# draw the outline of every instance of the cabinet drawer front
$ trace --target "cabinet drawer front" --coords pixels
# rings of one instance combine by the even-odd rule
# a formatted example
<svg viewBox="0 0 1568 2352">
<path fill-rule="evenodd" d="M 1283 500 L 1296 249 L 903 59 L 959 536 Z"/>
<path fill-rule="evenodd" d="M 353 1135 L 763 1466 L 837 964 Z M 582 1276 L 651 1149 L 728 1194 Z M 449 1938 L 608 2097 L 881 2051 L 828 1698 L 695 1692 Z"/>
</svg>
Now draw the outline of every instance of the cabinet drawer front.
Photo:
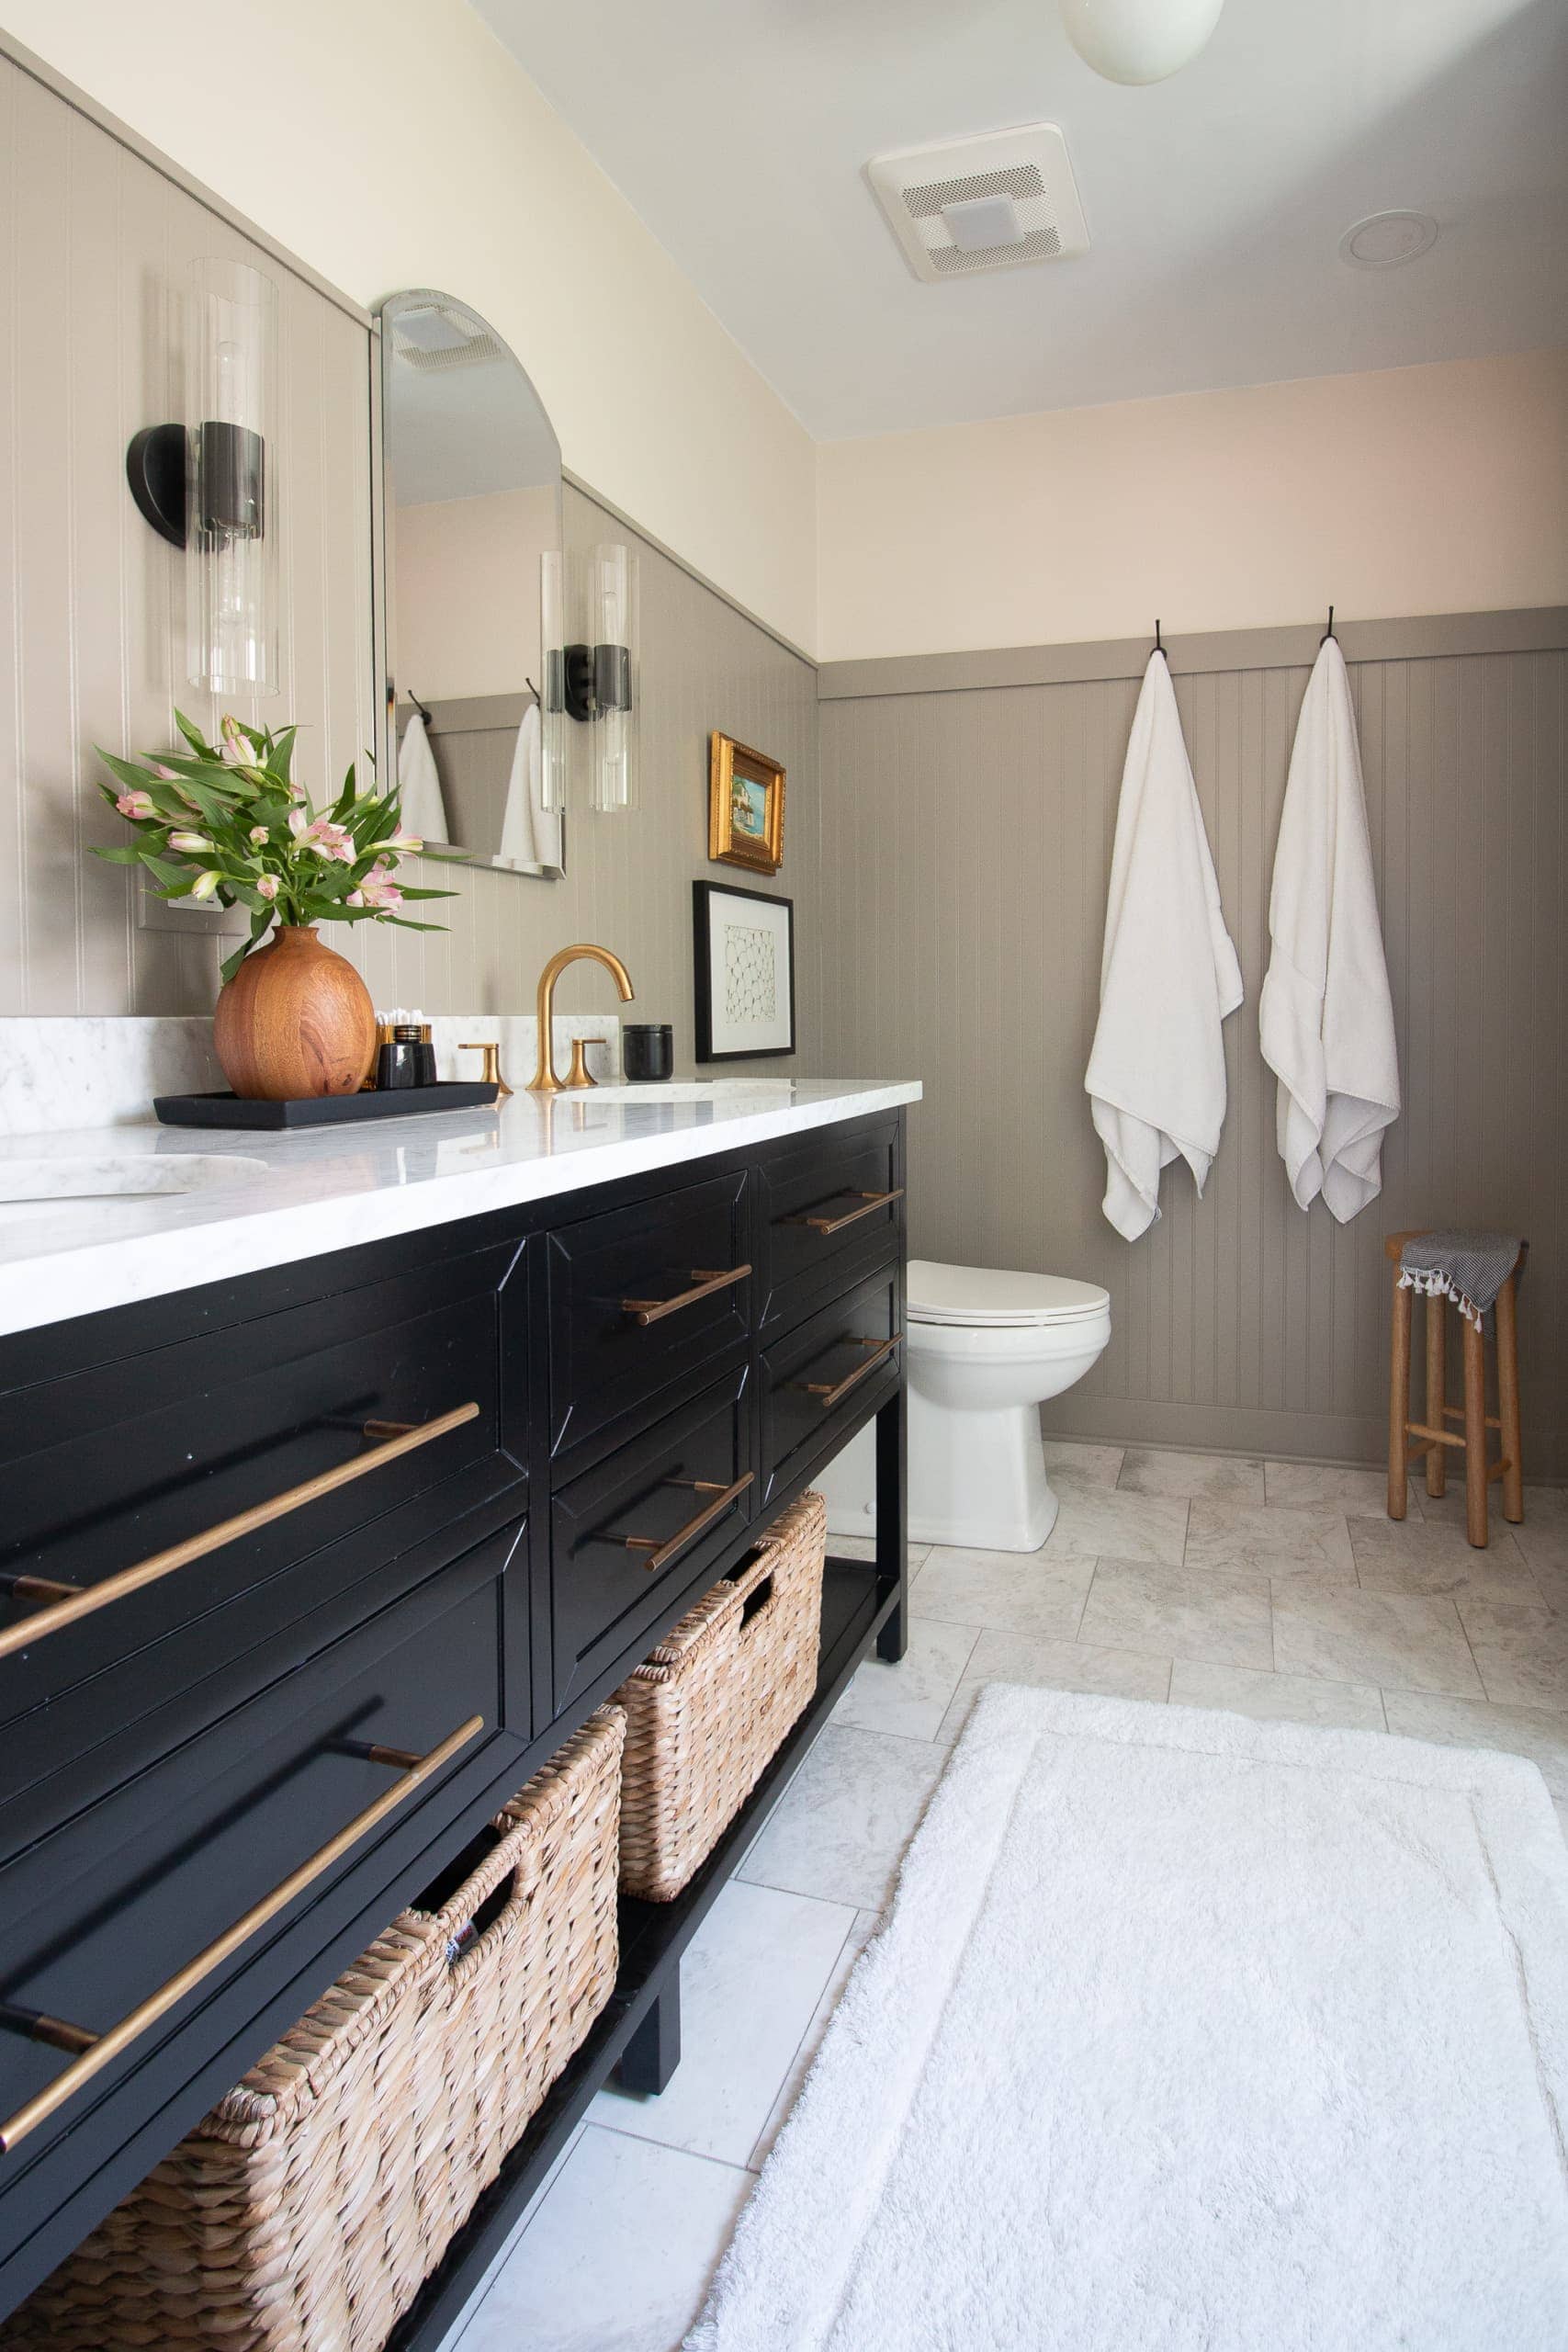
<svg viewBox="0 0 1568 2352">
<path fill-rule="evenodd" d="M 773 1344 L 761 1358 L 762 1508 L 780 1491 L 804 1476 L 840 1443 L 849 1426 L 872 1404 L 882 1402 L 898 1375 L 901 1349 L 901 1272 L 894 1266 L 868 1278 Z"/>
<path fill-rule="evenodd" d="M 842 1289 L 853 1264 L 888 1254 L 899 1246 L 903 1230 L 902 1159 L 898 1121 L 894 1118 L 858 1131 L 829 1130 L 811 1137 L 799 1149 L 771 1155 L 760 1170 L 762 1273 L 759 1314 L 765 1328 L 806 1313 L 818 1298 Z"/>
<path fill-rule="evenodd" d="M 334 1885 L 374 1852 L 377 1838 L 423 1815 L 435 1833 L 443 1783 L 494 1742 L 502 1708 L 500 1590 L 520 1532 L 511 1528 L 446 1570 L 432 1589 L 406 1600 L 307 1667 L 299 1668 L 0 1871 L 0 1915 L 6 1918 L 2 1997 L 12 2020 L 0 2036 L 0 2118 L 28 2117 L 28 2102 L 56 2096 L 71 2056 L 17 2030 L 17 2013 L 40 2012 L 103 2037 L 175 1988 L 180 1996 L 141 2026 L 123 2051 L 0 2154 L 0 2194 L 119 2086 L 156 2049 L 164 2075 L 180 2074 L 166 2047 L 188 2033 L 191 2073 L 204 2055 L 201 2007 L 287 1921 L 311 1907 L 324 1941 L 357 1905 L 332 1917 Z M 210 1966 L 210 1948 L 248 1919 L 255 1926 Z M 420 1764 L 467 1725 L 467 1733 L 432 1770 Z M 378 1810 L 357 1837 L 343 1837 L 372 1807 Z M 287 1906 L 266 1908 L 293 1882 Z"/>
<path fill-rule="evenodd" d="M 617 1451 L 566 1487 L 552 1503 L 551 1578 L 555 1705 L 558 1711 L 640 1637 L 668 1622 L 672 1604 L 690 1589 L 694 1599 L 706 1587 L 726 1547 L 753 1514 L 755 1482 L 750 1474 L 747 1379 L 743 1370 Z"/>
<path fill-rule="evenodd" d="M 0 1575 L 23 1583 L 0 1600 L 0 1726 L 8 1726 L 91 1684 L 96 1716 L 130 1714 L 194 1681 L 227 1641 L 222 1611 L 264 1586 L 275 1627 L 319 1604 L 335 1575 L 362 1574 L 367 1529 L 386 1557 L 523 1479 L 507 1441 L 523 1399 L 502 1392 L 500 1329 L 510 1247 L 221 1329 L 0 1398 L 0 1471 L 6 1495 Z M 67 1590 L 67 1586 L 103 1603 L 82 1614 Z"/>
<path fill-rule="evenodd" d="M 678 1383 L 705 1371 L 747 1338 L 754 1278 L 749 1262 L 747 1176 L 741 1170 L 556 1229 L 547 1238 L 550 1321 L 551 1452 L 575 1445 Z"/>
</svg>

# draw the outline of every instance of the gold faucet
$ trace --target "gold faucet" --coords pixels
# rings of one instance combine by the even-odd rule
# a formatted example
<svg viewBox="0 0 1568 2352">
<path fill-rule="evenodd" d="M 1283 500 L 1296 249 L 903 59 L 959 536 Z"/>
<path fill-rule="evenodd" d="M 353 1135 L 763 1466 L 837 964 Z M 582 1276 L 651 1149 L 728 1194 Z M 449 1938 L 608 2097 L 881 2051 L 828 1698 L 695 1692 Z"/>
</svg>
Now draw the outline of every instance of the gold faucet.
<svg viewBox="0 0 1568 2352">
<path fill-rule="evenodd" d="M 633 1000 L 634 990 L 626 967 L 611 951 L 592 943 L 579 943 L 558 951 L 544 967 L 538 984 L 536 1007 L 538 1037 L 536 1072 L 527 1091 L 548 1094 L 566 1090 L 556 1075 L 553 1061 L 553 999 L 555 985 L 563 971 L 573 962 L 586 959 L 601 963 L 615 978 L 622 1002 Z M 575 1055 L 569 1087 L 593 1085 L 580 1055 Z"/>
</svg>

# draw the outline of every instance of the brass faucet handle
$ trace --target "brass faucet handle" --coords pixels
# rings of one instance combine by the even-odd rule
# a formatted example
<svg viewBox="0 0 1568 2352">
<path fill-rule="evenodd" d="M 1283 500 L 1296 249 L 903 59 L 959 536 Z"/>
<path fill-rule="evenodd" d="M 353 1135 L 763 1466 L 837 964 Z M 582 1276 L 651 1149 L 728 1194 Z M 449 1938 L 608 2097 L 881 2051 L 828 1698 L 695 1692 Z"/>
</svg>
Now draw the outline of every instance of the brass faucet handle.
<svg viewBox="0 0 1568 2352">
<path fill-rule="evenodd" d="M 501 1099 L 511 1096 L 513 1091 L 505 1080 L 501 1071 L 499 1057 L 499 1042 L 472 1041 L 459 1044 L 458 1051 L 479 1051 L 483 1057 L 479 1083 L 496 1085 Z"/>
<path fill-rule="evenodd" d="M 586 1047 L 589 1042 L 598 1042 L 580 1035 L 572 1038 L 569 1075 L 564 1083 L 563 1091 L 596 1087 L 597 1081 L 588 1069 L 586 1062 Z"/>
</svg>

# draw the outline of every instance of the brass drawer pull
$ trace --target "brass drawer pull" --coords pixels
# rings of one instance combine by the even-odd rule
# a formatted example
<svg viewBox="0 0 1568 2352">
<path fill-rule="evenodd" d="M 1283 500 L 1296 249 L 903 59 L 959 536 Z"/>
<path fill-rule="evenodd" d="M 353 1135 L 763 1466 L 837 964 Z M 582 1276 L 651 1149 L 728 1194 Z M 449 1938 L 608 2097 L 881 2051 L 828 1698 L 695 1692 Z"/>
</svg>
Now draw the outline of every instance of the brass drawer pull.
<svg viewBox="0 0 1568 2352">
<path fill-rule="evenodd" d="M 882 1363 L 900 1343 L 902 1333 L 897 1332 L 886 1341 L 862 1340 L 852 1343 L 875 1351 L 838 1384 L 817 1382 L 800 1384 L 805 1392 L 819 1398 L 823 1409 L 829 1409 Z"/>
<path fill-rule="evenodd" d="M 694 1492 L 711 1495 L 715 1498 L 670 1538 L 663 1540 L 629 1535 L 623 1540 L 627 1550 L 647 1551 L 649 1556 L 642 1564 L 650 1573 L 663 1568 L 720 1517 L 753 1482 L 753 1473 L 749 1471 L 729 1486 L 721 1486 L 716 1482 L 695 1480 L 669 1482 L 689 1487 Z"/>
<path fill-rule="evenodd" d="M 271 1523 L 440 1437 L 479 1416 L 479 1404 L 470 1401 L 420 1425 L 367 1421 L 366 1433 L 373 1437 L 389 1436 L 370 1452 L 310 1478 L 183 1542 L 153 1555 L 93 1586 L 74 1589 L 17 1624 L 0 1629 L 0 1658 L 12 1654 L 195 1561 Z M 41 1580 L 17 1577 L 8 1583 L 12 1597 L 27 1598 L 29 1584 L 37 1594 Z"/>
<path fill-rule="evenodd" d="M 904 1188 L 898 1187 L 883 1193 L 854 1192 L 849 1195 L 863 1204 L 840 1216 L 833 1216 L 813 1214 L 788 1217 L 783 1220 L 784 1224 L 806 1226 L 823 1236 L 831 1235 L 903 1197 Z"/>
<path fill-rule="evenodd" d="M 749 1277 L 752 1270 L 748 1262 L 728 1270 L 719 1271 L 692 1269 L 693 1287 L 664 1300 L 629 1298 L 621 1300 L 621 1310 L 641 1326 L 649 1326 L 695 1303 Z"/>
<path fill-rule="evenodd" d="M 249 1938 L 276 1916 L 441 1770 L 484 1728 L 484 1717 L 476 1713 L 424 1755 L 417 1757 L 394 1785 L 362 1811 L 250 1910 L 111 2029 L 100 2036 L 45 2015 L 28 2020 L 31 2036 L 58 2047 L 74 2047 L 81 2052 L 62 2073 L 0 2125 L 0 2154 L 8 2153 L 159 2019 L 220 1967 Z"/>
</svg>

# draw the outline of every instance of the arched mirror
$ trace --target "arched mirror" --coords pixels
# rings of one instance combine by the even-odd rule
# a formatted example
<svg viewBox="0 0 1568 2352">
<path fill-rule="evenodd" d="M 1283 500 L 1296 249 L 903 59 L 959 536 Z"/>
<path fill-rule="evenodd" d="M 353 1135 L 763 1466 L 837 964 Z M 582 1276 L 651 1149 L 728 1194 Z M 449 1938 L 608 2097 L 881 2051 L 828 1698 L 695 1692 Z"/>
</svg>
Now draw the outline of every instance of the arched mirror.
<svg viewBox="0 0 1568 2352">
<path fill-rule="evenodd" d="M 480 315 L 447 295 L 424 288 L 392 295 L 380 306 L 388 731 L 407 828 L 465 852 L 472 862 L 552 878 L 565 871 L 561 780 L 563 713 L 547 681 L 560 669 L 550 664 L 542 600 L 560 573 L 561 480 L 558 441 L 529 378 L 503 341 Z"/>
</svg>

